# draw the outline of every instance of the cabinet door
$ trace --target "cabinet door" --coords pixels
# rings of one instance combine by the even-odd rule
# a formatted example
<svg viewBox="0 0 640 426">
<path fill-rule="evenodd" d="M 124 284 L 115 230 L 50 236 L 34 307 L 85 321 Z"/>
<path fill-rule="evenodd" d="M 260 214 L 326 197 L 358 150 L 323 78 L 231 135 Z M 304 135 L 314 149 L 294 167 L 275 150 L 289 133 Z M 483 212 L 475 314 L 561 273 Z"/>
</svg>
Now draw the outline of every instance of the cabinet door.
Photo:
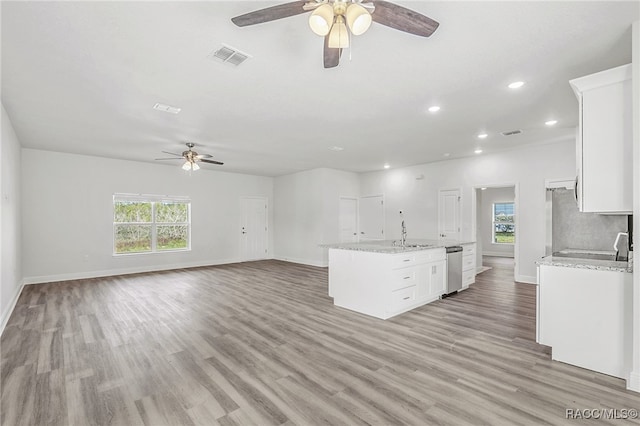
<svg viewBox="0 0 640 426">
<path fill-rule="evenodd" d="M 427 298 L 431 296 L 431 283 L 432 279 L 431 268 L 431 264 L 421 264 L 412 269 L 414 269 L 416 274 L 416 300 L 422 300 Z"/>
<path fill-rule="evenodd" d="M 584 91 L 582 95 L 582 173 L 581 190 L 583 211 L 604 213 L 627 212 L 632 211 L 632 117 L 631 80 L 627 80 Z"/>
<path fill-rule="evenodd" d="M 439 296 L 445 293 L 446 286 L 447 273 L 446 268 L 446 260 L 435 262 L 428 266 L 429 270 L 430 282 L 430 297 Z"/>
</svg>

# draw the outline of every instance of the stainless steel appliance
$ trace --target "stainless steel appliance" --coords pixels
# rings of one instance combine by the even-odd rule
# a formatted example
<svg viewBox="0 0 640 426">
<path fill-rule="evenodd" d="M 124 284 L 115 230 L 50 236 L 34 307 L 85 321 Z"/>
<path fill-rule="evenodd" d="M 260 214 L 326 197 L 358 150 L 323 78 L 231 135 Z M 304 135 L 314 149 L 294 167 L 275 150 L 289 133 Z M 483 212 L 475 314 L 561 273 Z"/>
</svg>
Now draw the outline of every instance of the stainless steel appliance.
<svg viewBox="0 0 640 426">
<path fill-rule="evenodd" d="M 456 292 L 462 288 L 462 254 L 463 248 L 460 246 L 452 246 L 446 247 L 447 259 L 447 269 L 448 273 L 446 295 L 449 295 Z"/>
</svg>

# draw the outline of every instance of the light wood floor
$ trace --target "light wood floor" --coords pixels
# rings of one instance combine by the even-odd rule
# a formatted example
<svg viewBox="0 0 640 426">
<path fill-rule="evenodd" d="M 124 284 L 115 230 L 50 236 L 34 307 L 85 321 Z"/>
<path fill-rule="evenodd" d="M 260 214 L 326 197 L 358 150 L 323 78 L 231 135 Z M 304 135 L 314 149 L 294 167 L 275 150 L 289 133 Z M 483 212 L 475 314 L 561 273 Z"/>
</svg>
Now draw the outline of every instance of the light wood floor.
<svg viewBox="0 0 640 426">
<path fill-rule="evenodd" d="M 535 344 L 535 286 L 513 283 L 513 265 L 487 257 L 492 269 L 479 275 L 476 284 L 460 294 L 385 321 L 334 307 L 327 293 L 327 269 L 270 261 L 26 286 L 1 340 L 1 425 L 251 425 L 292 424 L 373 425 L 454 425 L 581 424 L 565 418 L 565 409 L 640 408 L 640 395 L 625 390 L 624 381 L 550 360 L 549 349 Z M 623 424 L 619 419 L 608 423 Z"/>
</svg>

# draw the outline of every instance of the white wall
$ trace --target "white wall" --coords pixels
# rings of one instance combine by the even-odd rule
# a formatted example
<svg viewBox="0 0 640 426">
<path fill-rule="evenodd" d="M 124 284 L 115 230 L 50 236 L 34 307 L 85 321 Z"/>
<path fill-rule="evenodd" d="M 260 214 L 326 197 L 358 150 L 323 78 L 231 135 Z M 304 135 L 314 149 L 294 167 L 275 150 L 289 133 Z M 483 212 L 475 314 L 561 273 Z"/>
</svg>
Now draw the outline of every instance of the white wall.
<svg viewBox="0 0 640 426">
<path fill-rule="evenodd" d="M 236 262 L 240 255 L 240 196 L 263 196 L 269 199 L 269 258 L 273 252 L 273 203 L 273 178 L 213 171 L 204 167 L 190 175 L 182 170 L 178 165 L 170 166 L 27 149 L 22 150 L 23 228 L 23 265 L 25 282 L 30 283 L 184 267 Z M 121 256 L 113 256 L 113 220 L 112 197 L 113 193 L 135 193 L 190 196 L 192 204 L 192 251 Z"/>
<path fill-rule="evenodd" d="M 518 184 L 518 236 L 520 240 L 519 281 L 536 283 L 536 268 L 535 261 L 544 255 L 545 247 L 545 179 L 570 177 L 575 175 L 575 141 L 571 139 L 557 143 L 531 146 L 520 149 L 468 158 L 458 159 L 364 174 L 360 176 L 361 194 L 385 193 L 387 239 L 399 239 L 400 228 L 397 222 L 397 210 L 404 210 L 409 238 L 437 238 L 438 189 L 462 188 L 462 240 L 476 240 L 476 236 L 472 234 L 473 186 L 504 186 Z"/>
<path fill-rule="evenodd" d="M 493 218 L 493 203 L 514 202 L 515 198 L 514 187 L 499 187 L 497 188 L 488 188 L 482 191 L 480 209 L 476 214 L 480 217 L 480 225 L 478 239 L 481 240 L 482 254 L 486 255 L 510 257 L 514 257 L 514 246 L 511 244 L 495 244 L 493 241 L 493 228 L 492 224 Z M 518 219 L 516 214 L 516 238 L 518 238 Z"/>
<path fill-rule="evenodd" d="M 320 244 L 339 242 L 339 196 L 359 196 L 359 179 L 357 174 L 330 169 L 322 168 L 276 177 L 274 183 L 274 194 L 275 258 L 294 262 L 320 266 L 328 266 L 327 249 L 320 248 Z"/>
<path fill-rule="evenodd" d="M 634 265 L 633 282 L 633 342 L 632 371 L 626 387 L 640 393 L 640 271 L 640 251 L 638 242 L 640 238 L 640 21 L 635 21 L 632 26 L 632 93 L 633 101 L 632 111 L 633 123 L 633 174 L 634 178 L 633 193 L 633 206 L 634 254 L 633 261 Z"/>
<path fill-rule="evenodd" d="M 3 330 L 22 288 L 23 277 L 22 272 L 21 227 L 20 174 L 21 158 L 21 146 L 5 109 L 2 105 L 1 128 L 1 145 L 0 154 L 1 174 L 0 181 L 2 202 L 0 236 L 0 269 L 1 273 L 0 294 L 0 308 L 1 315 L 0 332 Z"/>
</svg>

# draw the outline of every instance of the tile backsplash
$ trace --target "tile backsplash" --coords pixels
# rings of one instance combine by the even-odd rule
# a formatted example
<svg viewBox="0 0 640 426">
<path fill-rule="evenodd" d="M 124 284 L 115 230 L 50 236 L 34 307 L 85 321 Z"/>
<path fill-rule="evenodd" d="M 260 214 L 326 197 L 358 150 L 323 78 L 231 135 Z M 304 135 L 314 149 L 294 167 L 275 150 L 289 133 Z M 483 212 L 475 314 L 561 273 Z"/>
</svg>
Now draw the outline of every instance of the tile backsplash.
<svg viewBox="0 0 640 426">
<path fill-rule="evenodd" d="M 579 212 L 573 191 L 565 189 L 557 189 L 552 192 L 552 252 L 568 248 L 594 250 L 605 250 L 612 251 L 614 242 L 619 232 L 628 232 L 628 215 L 604 215 L 593 213 L 585 213 Z"/>
</svg>

